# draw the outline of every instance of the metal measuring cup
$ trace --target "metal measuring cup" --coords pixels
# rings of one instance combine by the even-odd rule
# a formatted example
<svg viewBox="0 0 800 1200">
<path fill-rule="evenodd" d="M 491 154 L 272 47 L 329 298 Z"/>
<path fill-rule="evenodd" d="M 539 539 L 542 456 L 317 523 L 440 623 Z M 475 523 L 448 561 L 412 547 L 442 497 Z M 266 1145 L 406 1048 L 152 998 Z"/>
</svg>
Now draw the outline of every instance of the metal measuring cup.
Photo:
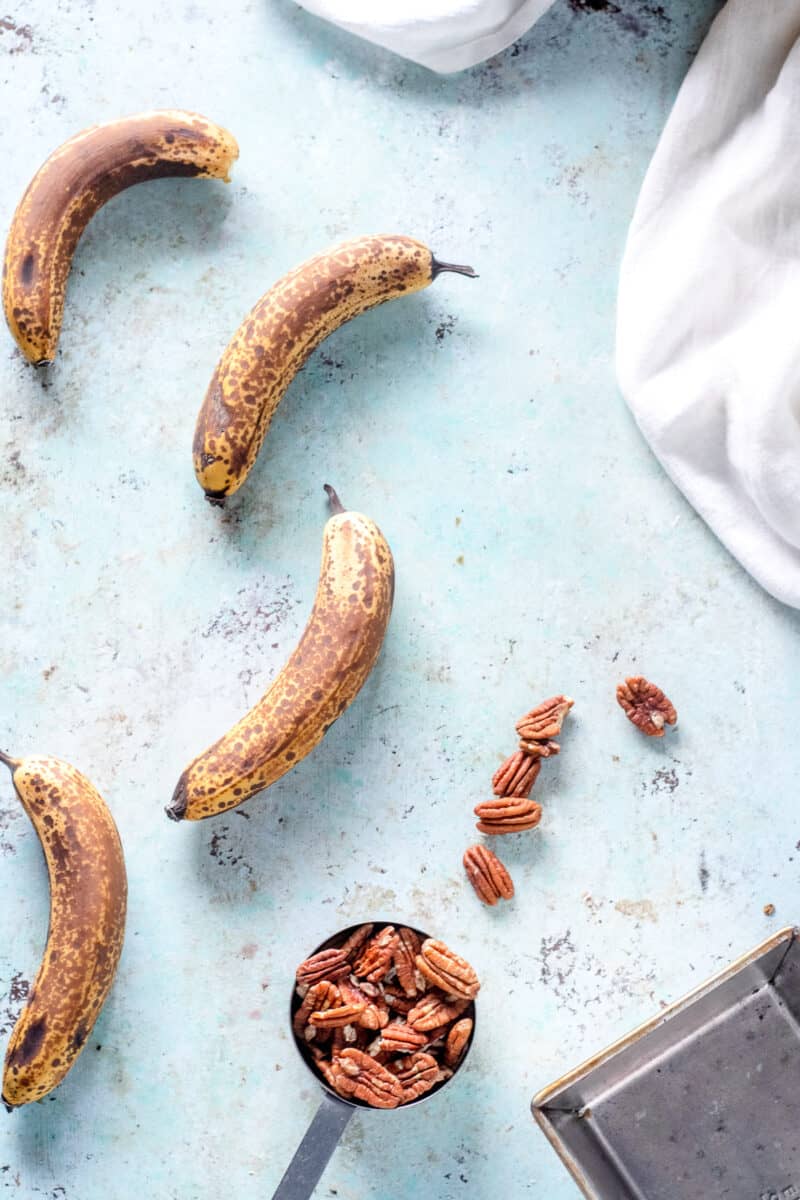
<svg viewBox="0 0 800 1200">
<path fill-rule="evenodd" d="M 273 1200 L 308 1200 L 312 1195 L 353 1113 L 358 1109 L 366 1109 L 375 1114 L 399 1111 L 375 1108 L 362 1101 L 339 1096 L 315 1068 L 312 1056 L 296 1037 L 292 1025 L 294 1015 L 301 1002 L 293 984 L 289 1015 L 290 1028 L 293 1042 L 305 1064 L 323 1090 L 322 1101 L 291 1162 L 273 1195 Z M 470 1039 L 449 1079 L 443 1080 L 419 1097 L 398 1108 L 407 1109 L 422 1103 L 451 1083 L 464 1065 L 474 1042 L 476 1017 L 474 1000 L 461 1016 L 473 1018 L 473 1027 Z M 360 921 L 336 933 L 317 947 L 313 954 L 342 945 L 346 938 L 366 922 Z M 376 929 L 391 924 L 403 926 L 403 922 L 372 919 Z M 413 929 L 423 941 L 432 935 Z"/>
</svg>

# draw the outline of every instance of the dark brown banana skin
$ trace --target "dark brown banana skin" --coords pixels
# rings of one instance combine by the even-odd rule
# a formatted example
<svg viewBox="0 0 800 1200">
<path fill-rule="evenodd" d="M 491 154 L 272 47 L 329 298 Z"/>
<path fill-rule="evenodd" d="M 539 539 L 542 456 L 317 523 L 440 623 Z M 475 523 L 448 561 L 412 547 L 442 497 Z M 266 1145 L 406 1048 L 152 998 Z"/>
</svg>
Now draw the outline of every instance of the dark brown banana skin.
<svg viewBox="0 0 800 1200">
<path fill-rule="evenodd" d="M 380 653 L 390 617 L 394 591 L 394 565 L 391 550 L 381 531 L 369 518 L 357 512 L 342 511 L 335 493 L 329 488 L 334 513 L 325 526 L 319 583 L 311 616 L 295 650 L 263 697 L 238 723 L 184 769 L 166 813 L 173 819 L 203 820 L 242 803 L 282 777 L 313 750 L 362 689 Z"/>
<path fill-rule="evenodd" d="M 378 235 L 351 239 L 311 258 L 284 276 L 261 298 L 241 324 L 218 362 L 197 421 L 193 446 L 195 473 L 209 500 L 218 504 L 241 487 L 256 459 L 278 405 L 294 377 L 316 347 L 338 327 L 371 308 L 429 286 L 442 271 L 475 276 L 471 267 L 440 263 L 423 243 L 404 235 Z"/>
<path fill-rule="evenodd" d="M 13 772 L 14 787 L 42 843 L 50 881 L 50 923 L 44 956 L 25 1007 L 12 1032 L 5 1058 L 1 1098 L 8 1109 L 41 1099 L 62 1081 L 87 1041 L 112 984 L 123 944 L 127 891 L 125 864 L 117 828 L 106 804 L 89 781 L 70 764 L 48 756 L 30 757 L 19 762 L 0 755 Z"/>
<path fill-rule="evenodd" d="M 73 137 L 53 152 L 31 181 L 15 212 L 6 245 L 3 276 L 3 303 L 8 326 L 26 358 L 37 366 L 53 361 L 61 328 L 67 280 L 74 252 L 88 221 L 109 199 L 136 183 L 168 176 L 206 176 L 227 179 L 229 168 L 238 155 L 238 145 L 228 132 L 198 114 L 176 110 L 161 110 L 137 115 L 87 129 Z"/>
</svg>

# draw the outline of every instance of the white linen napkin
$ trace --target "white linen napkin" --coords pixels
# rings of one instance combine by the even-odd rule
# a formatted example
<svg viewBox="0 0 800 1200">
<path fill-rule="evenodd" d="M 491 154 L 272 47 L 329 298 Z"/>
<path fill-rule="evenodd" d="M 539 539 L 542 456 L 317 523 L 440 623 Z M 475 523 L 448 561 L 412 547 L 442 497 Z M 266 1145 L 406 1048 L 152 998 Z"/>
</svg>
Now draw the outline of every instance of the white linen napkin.
<svg viewBox="0 0 800 1200">
<path fill-rule="evenodd" d="M 669 475 L 732 553 L 770 593 L 786 603 L 800 608 L 800 227 L 800 0 L 729 0 L 715 22 L 683 84 L 648 171 L 633 218 L 621 271 L 617 333 L 617 366 L 620 385 L 642 431 Z"/>
<path fill-rule="evenodd" d="M 554 0 L 302 0 L 301 7 L 338 25 L 347 30 L 438 72 L 446 73 L 468 68 L 500 52 L 524 34 L 550 6 Z"/>
</svg>

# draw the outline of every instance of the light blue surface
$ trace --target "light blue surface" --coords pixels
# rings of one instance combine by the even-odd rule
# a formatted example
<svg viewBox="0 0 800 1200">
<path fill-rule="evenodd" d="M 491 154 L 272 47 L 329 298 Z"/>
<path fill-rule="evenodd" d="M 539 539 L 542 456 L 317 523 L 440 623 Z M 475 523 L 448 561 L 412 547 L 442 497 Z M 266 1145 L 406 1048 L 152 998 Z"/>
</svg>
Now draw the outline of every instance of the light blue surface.
<svg viewBox="0 0 800 1200">
<path fill-rule="evenodd" d="M 287 1037 L 286 1012 L 294 962 L 338 926 L 375 915 L 405 918 L 442 936 L 471 959 L 483 978 L 480 1036 L 466 1073 L 430 1103 L 407 1113 L 357 1115 L 318 1192 L 344 1200 L 524 1196 L 574 1200 L 577 1191 L 528 1116 L 533 1092 L 796 915 L 798 617 L 764 595 L 717 543 L 656 466 L 617 393 L 612 364 L 616 271 L 639 184 L 674 94 L 711 15 L 714 0 L 675 0 L 667 13 L 641 0 L 619 0 L 623 13 L 582 11 L 564 0 L 516 47 L 474 71 L 442 79 L 329 29 L 284 0 L 167 6 L 30 2 L 0 26 L 0 223 L 4 229 L 31 174 L 53 147 L 89 123 L 153 107 L 189 106 L 230 127 L 242 146 L 232 184 L 171 180 L 130 190 L 96 218 L 79 248 L 70 285 L 60 358 L 46 381 L 26 367 L 7 336 L 0 354 L 4 569 L 0 586 L 1 744 L 16 754 L 47 750 L 78 764 L 109 800 L 124 839 L 130 874 L 130 920 L 120 976 L 88 1050 L 52 1099 L 0 1121 L 0 1195 L 53 1200 L 268 1198 L 313 1113 L 318 1094 Z M 362 697 L 311 758 L 244 810 L 198 826 L 172 826 L 161 812 L 184 764 L 256 700 L 295 643 L 313 599 L 327 482 L 380 523 L 396 552 L 398 597 L 385 652 Z M 252 478 L 223 516 L 204 504 L 190 465 L 192 425 L 216 359 L 247 308 L 286 269 L 334 241 L 379 230 L 419 235 L 443 258 L 474 263 L 481 280 L 444 277 L 429 291 L 375 311 L 334 335 L 291 387 Z M 557 762 L 545 765 L 537 788 L 546 816 L 538 833 L 503 841 L 518 898 L 501 912 L 482 909 L 462 878 L 461 853 L 475 838 L 471 813 L 499 760 L 514 748 L 513 720 L 533 702 L 562 689 L 576 698 Z M 45 936 L 48 889 L 37 843 L 6 782 L 1 790 L 0 1023 L 6 1036 L 20 1006 L 13 980 L 33 978 Z M 661 742 L 643 740 L 614 704 L 615 682 L 636 670 L 655 678 L 678 705 L 680 725 Z"/>
</svg>

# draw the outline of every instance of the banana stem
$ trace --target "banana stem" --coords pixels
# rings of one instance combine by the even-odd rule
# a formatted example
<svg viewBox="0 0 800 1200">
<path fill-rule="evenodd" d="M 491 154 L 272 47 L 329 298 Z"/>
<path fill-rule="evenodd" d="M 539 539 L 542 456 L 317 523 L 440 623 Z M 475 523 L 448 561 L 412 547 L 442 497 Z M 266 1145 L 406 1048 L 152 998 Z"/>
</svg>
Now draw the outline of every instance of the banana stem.
<svg viewBox="0 0 800 1200">
<path fill-rule="evenodd" d="M 344 513 L 346 510 L 342 504 L 338 495 L 334 488 L 330 484 L 325 484 L 324 489 L 328 496 L 331 511 L 334 515 Z"/>
<path fill-rule="evenodd" d="M 441 262 L 432 256 L 432 279 L 436 279 L 440 273 L 448 272 L 457 273 L 472 278 L 477 278 L 479 277 L 475 271 L 471 266 L 461 265 Z"/>
<path fill-rule="evenodd" d="M 19 761 L 13 758 L 0 750 L 0 761 L 4 764 L 13 772 L 20 765 Z"/>
</svg>

